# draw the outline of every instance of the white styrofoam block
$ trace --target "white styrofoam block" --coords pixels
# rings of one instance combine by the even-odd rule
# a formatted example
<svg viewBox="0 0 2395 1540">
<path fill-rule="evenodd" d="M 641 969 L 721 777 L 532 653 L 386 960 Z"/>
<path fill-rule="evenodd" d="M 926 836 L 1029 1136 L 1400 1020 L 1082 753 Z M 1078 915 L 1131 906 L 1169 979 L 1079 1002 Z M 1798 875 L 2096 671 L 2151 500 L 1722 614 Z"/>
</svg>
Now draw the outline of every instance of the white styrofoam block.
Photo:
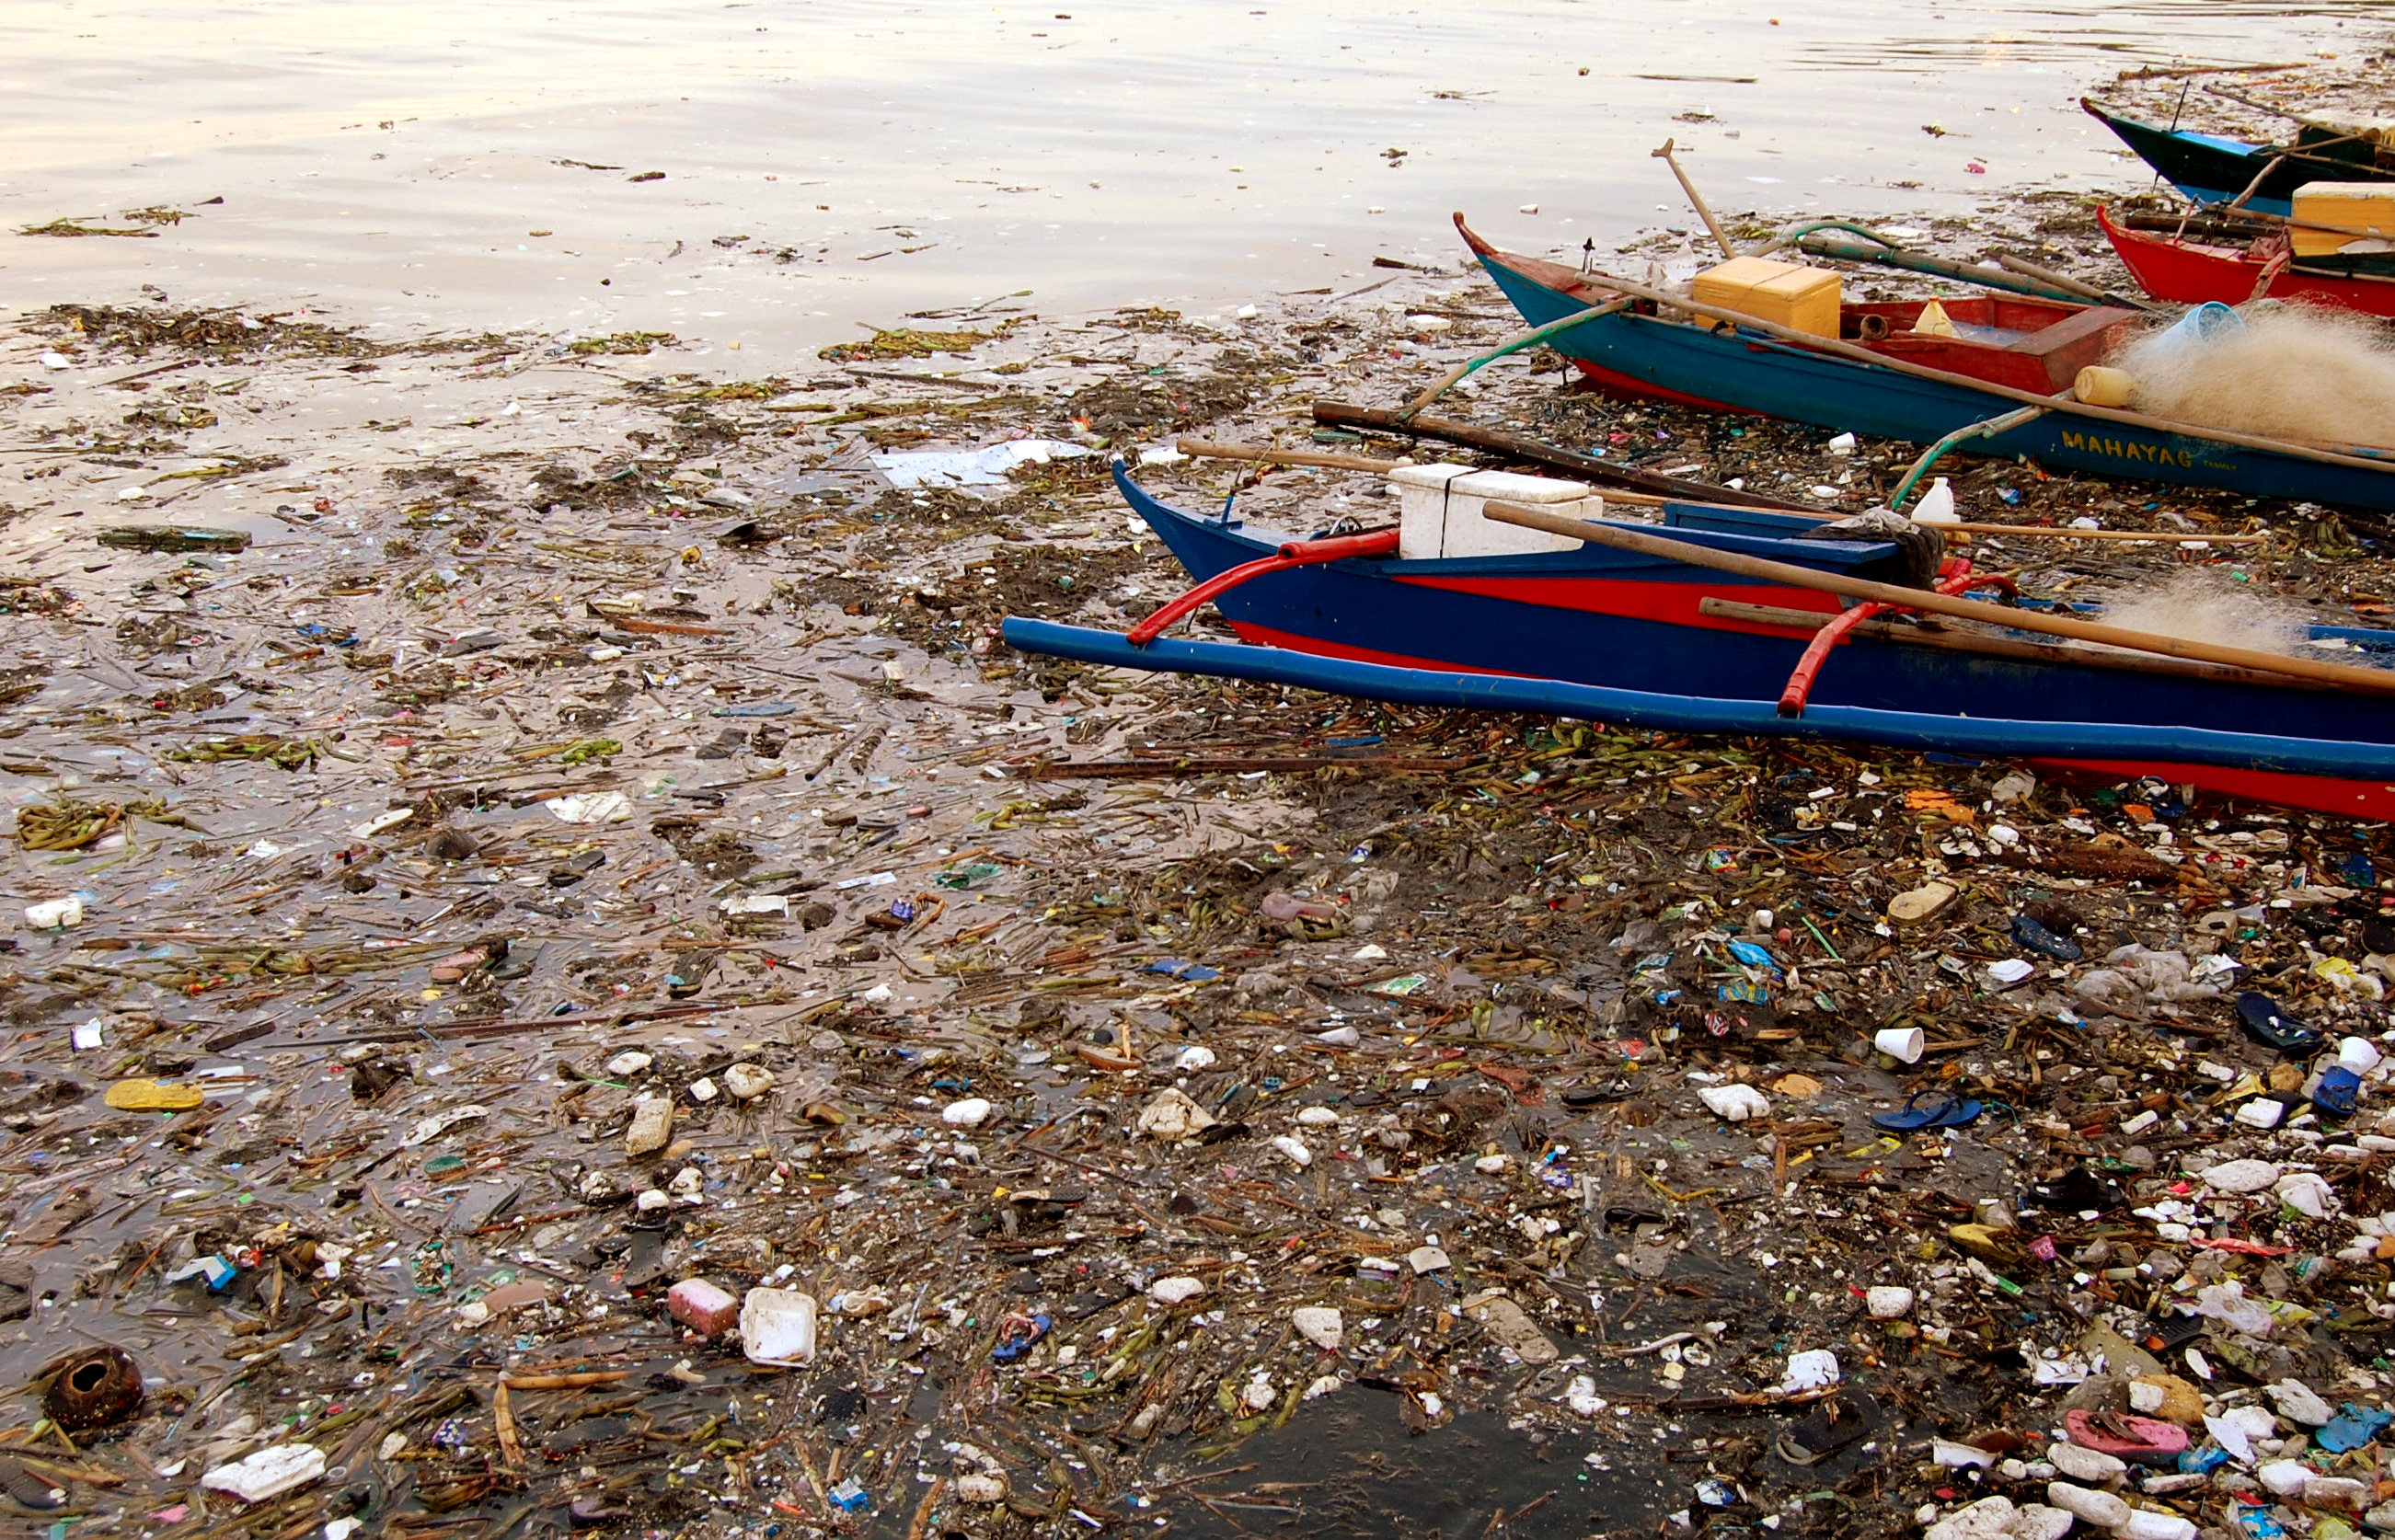
<svg viewBox="0 0 2395 1540">
<path fill-rule="evenodd" d="M 1448 559 L 1513 555 L 1580 549 L 1583 543 L 1578 539 L 1490 520 L 1482 516 L 1486 499 L 1458 495 L 1451 502 L 1448 509 L 1443 552 Z M 1602 498 L 1588 496 L 1575 502 L 1545 505 L 1542 508 L 1563 518 L 1586 520 L 1603 517 Z"/>
<path fill-rule="evenodd" d="M 1475 474 L 1474 467 L 1463 465 L 1438 463 L 1393 467 L 1386 474 L 1389 482 L 1400 488 L 1442 489 L 1449 482 L 1461 477 Z"/>
<path fill-rule="evenodd" d="M 1565 480 L 1496 471 L 1475 471 L 1454 480 L 1450 489 L 1455 494 L 1527 504 L 1549 504 L 1577 502 L 1589 495 L 1591 489 L 1587 484 Z"/>
<path fill-rule="evenodd" d="M 1441 464 L 1394 467 L 1386 479 L 1399 494 L 1400 559 L 1417 560 L 1502 556 L 1577 549 L 1581 541 L 1491 521 L 1483 517 L 1484 503 L 1492 498 L 1538 506 L 1566 518 L 1601 518 L 1605 507 L 1585 484 L 1557 479 L 1475 470 L 1465 466 Z"/>
<path fill-rule="evenodd" d="M 1474 472 L 1469 466 L 1438 464 L 1398 467 L 1388 472 L 1387 480 L 1398 493 L 1400 507 L 1400 559 L 1436 559 L 1444 555 L 1450 482 Z"/>
</svg>

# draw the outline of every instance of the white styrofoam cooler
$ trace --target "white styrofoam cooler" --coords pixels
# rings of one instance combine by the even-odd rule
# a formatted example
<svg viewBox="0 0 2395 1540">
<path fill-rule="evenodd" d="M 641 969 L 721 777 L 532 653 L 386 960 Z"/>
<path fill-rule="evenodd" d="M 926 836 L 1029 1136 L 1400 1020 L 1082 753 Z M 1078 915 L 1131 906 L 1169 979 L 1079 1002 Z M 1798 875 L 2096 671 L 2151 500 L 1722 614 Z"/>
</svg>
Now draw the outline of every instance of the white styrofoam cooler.
<svg viewBox="0 0 2395 1540">
<path fill-rule="evenodd" d="M 1400 498 L 1400 558 L 1408 559 L 1458 559 L 1578 549 L 1581 541 L 1483 519 L 1482 507 L 1490 500 L 1533 505 L 1564 518 L 1591 519 L 1603 517 L 1604 504 L 1586 484 L 1555 479 L 1474 469 L 1465 466 L 1437 464 L 1395 467 L 1388 478 Z"/>
</svg>

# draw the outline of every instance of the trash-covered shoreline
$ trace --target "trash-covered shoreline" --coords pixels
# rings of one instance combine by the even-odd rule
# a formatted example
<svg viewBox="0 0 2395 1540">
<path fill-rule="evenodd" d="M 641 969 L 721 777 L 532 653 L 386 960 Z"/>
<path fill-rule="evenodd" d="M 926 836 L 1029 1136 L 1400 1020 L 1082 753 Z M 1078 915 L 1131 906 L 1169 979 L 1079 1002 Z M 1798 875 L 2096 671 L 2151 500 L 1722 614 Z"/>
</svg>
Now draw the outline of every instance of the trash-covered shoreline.
<svg viewBox="0 0 2395 1540">
<path fill-rule="evenodd" d="M 1124 676 L 1008 652 L 995 627 L 1010 612 L 1124 625 L 1179 589 L 1178 571 L 1106 484 L 1114 452 L 1161 496 L 1301 531 L 1388 517 L 1377 478 L 1184 459 L 1175 437 L 1362 448 L 1310 401 L 1394 402 L 1515 325 L 1494 289 L 1459 263 L 1211 317 L 985 310 L 910 318 L 822 357 L 691 369 L 670 336 L 400 337 L 330 317 L 65 305 L 0 324 L 0 797 L 9 809 L 0 1306 L 17 1397 L 0 1441 L 7 1533 L 279 1534 L 1250 1533 L 2014 1534 L 2347 1534 L 2395 1524 L 2380 1476 L 2395 1221 L 2384 996 L 2395 946 L 2385 828 L 1991 763 L 1397 708 L 1224 681 Z M 2134 547 L 1991 538 L 1975 549 L 2062 594 L 2193 568 L 2340 616 L 2385 613 L 2387 530 L 2365 519 L 1975 462 L 1951 471 L 1960 503 L 1994 520 L 2173 531 L 2189 543 Z M 1475 375 L 1442 410 L 1626 463 L 1859 511 L 1886 494 L 1911 447 L 1568 393 L 1536 362 Z M 2112 273 L 2084 199 L 2044 193 L 1932 235 L 1956 250 L 2008 240 L 2072 272 Z M 1664 268 L 1699 248 L 1668 232 L 1634 249 Z"/>
</svg>

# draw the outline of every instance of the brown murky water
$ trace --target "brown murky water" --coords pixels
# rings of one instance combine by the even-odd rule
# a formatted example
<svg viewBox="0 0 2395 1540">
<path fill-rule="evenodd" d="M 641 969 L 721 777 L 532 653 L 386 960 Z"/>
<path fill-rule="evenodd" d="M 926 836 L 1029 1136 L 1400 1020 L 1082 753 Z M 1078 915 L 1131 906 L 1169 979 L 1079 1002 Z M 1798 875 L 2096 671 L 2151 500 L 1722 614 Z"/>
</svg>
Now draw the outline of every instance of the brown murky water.
<svg viewBox="0 0 2395 1540">
<path fill-rule="evenodd" d="M 2073 99 L 2116 67 L 2309 58 L 2345 46 L 2349 23 L 2389 14 L 2388 6 L 2149 0 L 2084 5 L 1515 4 L 1448 7 L 1171 4 L 810 4 L 362 5 L 16 0 L 0 16 L 0 225 L 18 227 L 165 204 L 198 216 L 149 239 L 0 240 L 0 299 L 17 308 L 161 285 L 179 303 L 314 304 L 404 328 L 665 329 L 721 345 L 809 346 L 906 311 L 986 303 L 1024 291 L 1042 309 L 1149 301 L 1227 307 L 1346 280 L 1379 255 L 1452 251 L 1447 212 L 1472 209 L 1518 246 L 1613 240 L 1684 205 L 1648 150 L 1672 132 L 1717 204 L 1784 213 L 1965 207 L 1993 188 L 2140 180 Z"/>
</svg>

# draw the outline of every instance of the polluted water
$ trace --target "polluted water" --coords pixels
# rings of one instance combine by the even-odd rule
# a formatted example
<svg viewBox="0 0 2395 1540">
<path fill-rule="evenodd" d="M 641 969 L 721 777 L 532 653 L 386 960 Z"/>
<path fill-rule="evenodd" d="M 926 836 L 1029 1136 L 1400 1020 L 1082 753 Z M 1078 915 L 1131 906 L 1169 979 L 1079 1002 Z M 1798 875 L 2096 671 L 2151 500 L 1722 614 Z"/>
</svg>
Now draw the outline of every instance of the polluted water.
<svg viewBox="0 0 2395 1540">
<path fill-rule="evenodd" d="M 376 15 L 404 92 L 283 123 L 230 62 L 177 84 L 222 136 L 156 141 L 36 80 L 61 113 L 1 191 L 0 449 L 0 1491 L 22 1533 L 500 1540 L 518 1535 L 1505 1534 L 2352 1536 L 2391 1527 L 2395 849 L 2383 824 L 2038 765 L 1383 704 L 1235 680 L 1128 673 L 1010 651 L 1009 614 L 1128 628 L 1187 585 L 1111 478 L 1273 528 L 1385 527 L 1396 456 L 1525 469 L 1517 458 L 1316 421 L 1322 402 L 1397 406 L 1518 324 L 1442 226 L 1458 181 L 1509 237 L 1678 281 L 1718 257 L 1663 168 L 1636 153 L 1574 185 L 1493 50 L 1433 80 L 1425 55 L 1531 39 L 1535 17 L 1387 25 L 1352 8 L 1224 21 L 1245 83 L 1274 57 L 1375 118 L 1340 129 L 1336 207 L 1303 213 L 1312 169 L 1272 122 L 1208 126 L 1184 12 L 933 20 L 750 6 L 689 21 L 606 10 L 496 113 L 432 23 L 535 50 L 519 20 Z M 2309 60 L 2231 86 L 2281 106 L 2375 89 L 2390 40 L 2365 7 L 2147 7 L 1875 18 L 1709 13 L 1647 58 L 1542 64 L 1541 86 L 1687 145 L 1718 217 L 1771 230 L 1835 200 L 1972 259 L 1991 246 L 2118 288 L 2092 202 L 2147 196 L 2148 173 L 2078 135 L 2082 89 L 2165 120 L 2195 67 Z M 2262 593 L 2253 624 L 2375 625 L 2395 593 L 2383 520 L 1962 457 L 1940 463 L 1958 517 L 2042 532 L 1949 536 L 2024 588 L 2093 605 Z M 1530 352 L 1476 373 L 1437 410 L 1517 440 L 1854 515 L 1886 502 L 1916 446 L 1568 389 Z M 899 111 L 996 53 L 1177 103 L 1144 124 L 1116 97 L 1060 127 L 1068 94 L 942 163 Z M 839 131 L 801 156 L 750 122 L 829 25 L 877 31 L 811 97 Z M 201 13 L 135 7 L 32 53 L 136 75 Z M 1286 467 L 1210 457 L 1201 439 L 1330 458 Z M 294 54 L 330 22 L 298 5 L 268 9 Z M 631 77 L 715 68 L 687 105 Z M 862 185 L 877 143 L 896 161 L 884 209 Z M 1232 195 L 1274 192 L 1268 244 Z M 1820 92 L 1871 99 L 1824 129 Z M 1932 292 L 1874 270 L 1857 292 Z M 1175 634 L 1230 639 L 1202 608 Z"/>
</svg>

